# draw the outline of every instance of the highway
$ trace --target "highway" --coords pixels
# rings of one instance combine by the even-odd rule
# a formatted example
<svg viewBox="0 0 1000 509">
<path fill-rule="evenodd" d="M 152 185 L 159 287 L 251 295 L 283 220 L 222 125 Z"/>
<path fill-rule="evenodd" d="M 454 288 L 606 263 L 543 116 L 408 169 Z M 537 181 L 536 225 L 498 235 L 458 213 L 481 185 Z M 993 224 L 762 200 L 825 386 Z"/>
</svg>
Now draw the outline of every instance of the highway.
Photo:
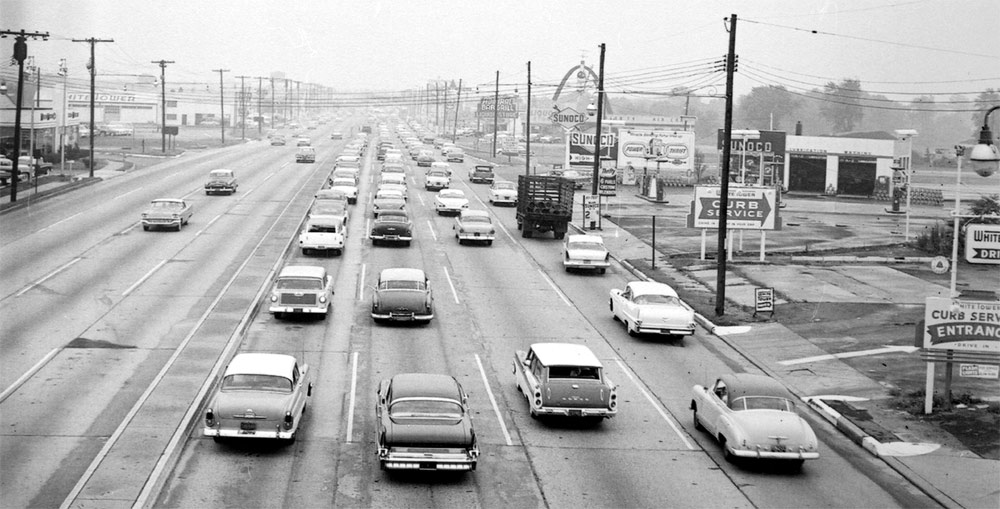
<svg viewBox="0 0 1000 509">
<path fill-rule="evenodd" d="M 468 183 L 465 174 L 475 161 L 453 164 L 453 187 L 465 190 L 471 207 L 490 211 L 499 227 L 494 245 L 459 245 L 452 229 L 454 218 L 435 214 L 432 193 L 423 189 L 423 171 L 408 161 L 409 202 L 415 237 L 410 247 L 373 246 L 367 238 L 377 165 L 370 151 L 365 158 L 358 204 L 352 206 L 345 252 L 335 257 L 302 256 L 294 243 L 314 192 L 321 187 L 345 141 L 329 140 L 330 130 L 355 131 L 366 119 L 356 116 L 343 125 L 307 131 L 318 151 L 315 164 L 295 164 L 293 146 L 273 147 L 264 141 L 184 155 L 6 215 L 0 233 L 0 350 L 0 458 L 0 507 L 150 506 L 157 507 L 926 507 L 936 505 L 882 463 L 802 408 L 821 441 L 821 457 L 798 472 L 769 465 L 727 463 L 716 441 L 693 427 L 689 405 L 692 385 L 711 383 L 721 373 L 754 370 L 741 356 L 703 330 L 681 341 L 630 337 L 608 311 L 608 291 L 636 278 L 617 264 L 602 276 L 563 271 L 560 240 L 520 238 L 512 209 L 489 206 L 486 185 Z M 468 474 L 382 473 L 375 455 L 375 392 L 380 380 L 405 371 L 453 374 L 469 393 L 482 453 L 477 470 Z M 253 441 L 217 443 L 200 435 L 205 401 L 227 360 L 237 351 L 290 353 L 309 366 L 315 387 L 296 443 L 289 445 Z M 596 425 L 532 419 L 511 375 L 514 352 L 537 342 L 572 342 L 590 346 L 619 388 L 620 415 Z M 411 266 L 426 270 L 435 296 L 436 318 L 426 326 L 374 324 L 369 316 L 371 293 L 380 269 Z M 273 318 L 262 303 L 275 271 L 288 264 L 325 266 L 335 277 L 333 308 L 328 318 Z M 138 214 L 151 199 L 183 197 L 194 204 L 194 218 L 181 232 L 142 231 Z M 210 169 L 233 168 L 240 179 L 239 191 L 231 196 L 206 196 L 201 187 Z M 517 168 L 503 168 L 500 176 L 515 180 Z"/>
</svg>

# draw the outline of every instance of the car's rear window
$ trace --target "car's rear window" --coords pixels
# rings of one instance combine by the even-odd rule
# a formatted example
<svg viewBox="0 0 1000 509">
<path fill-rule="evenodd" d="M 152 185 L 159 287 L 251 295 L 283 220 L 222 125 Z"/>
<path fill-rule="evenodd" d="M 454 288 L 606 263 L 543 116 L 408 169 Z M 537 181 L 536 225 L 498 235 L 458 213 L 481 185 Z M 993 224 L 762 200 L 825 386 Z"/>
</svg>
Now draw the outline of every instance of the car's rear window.
<svg viewBox="0 0 1000 509">
<path fill-rule="evenodd" d="M 280 289 L 316 290 L 320 290 L 324 288 L 324 285 L 322 281 L 318 279 L 308 278 L 296 278 L 290 277 L 288 278 L 279 278 L 277 281 L 277 288 Z"/>
<path fill-rule="evenodd" d="M 462 223 L 475 223 L 490 224 L 491 222 L 490 218 L 486 216 L 467 216 L 462 218 Z"/>
<path fill-rule="evenodd" d="M 381 281 L 379 285 L 379 290 L 425 290 L 426 286 L 423 281 L 399 280 L 389 280 L 385 281 Z"/>
<path fill-rule="evenodd" d="M 549 366 L 549 379 L 555 378 L 566 379 L 581 379 L 600 380 L 599 370 L 595 367 L 563 366 Z"/>
<path fill-rule="evenodd" d="M 224 377 L 221 388 L 224 391 L 236 391 L 240 390 L 261 391 L 277 392 L 288 393 L 292 392 L 292 382 L 288 378 L 272 375 L 250 374 L 235 374 Z"/>
<path fill-rule="evenodd" d="M 394 402 L 389 407 L 390 416 L 396 418 L 437 418 L 456 419 L 461 417 L 463 413 L 463 409 L 461 405 L 454 401 L 423 399 L 407 399 Z"/>
<path fill-rule="evenodd" d="M 769 410 L 794 411 L 794 404 L 787 399 L 778 397 L 768 396 L 745 396 L 733 400 L 729 406 L 735 411 L 750 410 Z"/>
<path fill-rule="evenodd" d="M 643 295 L 635 297 L 635 304 L 665 304 L 680 305 L 680 301 L 677 297 L 664 295 L 648 294 L 650 295 Z"/>
<path fill-rule="evenodd" d="M 577 241 L 568 243 L 568 249 L 591 250 L 605 250 L 604 244 L 600 242 L 580 241 Z"/>
</svg>

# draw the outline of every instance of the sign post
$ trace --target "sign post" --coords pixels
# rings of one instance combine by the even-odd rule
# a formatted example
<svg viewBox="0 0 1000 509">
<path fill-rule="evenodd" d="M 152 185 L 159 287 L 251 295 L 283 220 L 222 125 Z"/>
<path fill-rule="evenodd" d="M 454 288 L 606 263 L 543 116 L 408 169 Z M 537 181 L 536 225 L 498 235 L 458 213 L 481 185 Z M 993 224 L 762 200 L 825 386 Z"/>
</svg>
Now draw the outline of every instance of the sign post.
<svg viewBox="0 0 1000 509">
<path fill-rule="evenodd" d="M 966 231 L 965 257 L 967 261 L 974 264 L 1000 264 L 1000 225 L 996 224 L 968 224 Z"/>
<path fill-rule="evenodd" d="M 774 313 L 774 289 L 769 287 L 754 288 L 755 302 L 755 310 L 753 316 L 756 317 L 757 313 L 764 312 L 769 312 L 772 317 Z"/>
</svg>

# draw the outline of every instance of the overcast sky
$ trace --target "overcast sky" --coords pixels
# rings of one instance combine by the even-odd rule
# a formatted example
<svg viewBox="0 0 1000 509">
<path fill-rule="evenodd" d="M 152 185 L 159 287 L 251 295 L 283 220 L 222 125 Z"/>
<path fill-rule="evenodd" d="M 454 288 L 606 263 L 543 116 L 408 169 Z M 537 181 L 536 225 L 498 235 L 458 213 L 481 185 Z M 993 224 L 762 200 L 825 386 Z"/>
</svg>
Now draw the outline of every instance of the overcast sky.
<svg viewBox="0 0 1000 509">
<path fill-rule="evenodd" d="M 846 78 L 861 79 L 863 88 L 906 100 L 908 94 L 930 94 L 977 93 L 987 88 L 1000 89 L 1000 0 L 911 1 L 905 0 L 666 1 L 443 0 L 297 1 L 137 0 L 0 0 L 0 29 L 49 32 L 49 41 L 29 41 L 29 51 L 44 72 L 54 72 L 60 58 L 67 58 L 71 78 L 85 78 L 89 44 L 70 42 L 75 38 L 115 39 L 97 46 L 98 74 L 160 74 L 153 60 L 173 60 L 167 68 L 167 82 L 218 83 L 217 68 L 231 69 L 227 81 L 238 75 L 265 76 L 280 70 L 293 80 L 317 83 L 343 90 L 401 90 L 422 87 L 431 79 L 452 79 L 491 88 L 497 70 L 502 84 L 526 82 L 526 62 L 532 61 L 533 82 L 552 85 L 583 58 L 596 69 L 600 43 L 606 43 L 607 90 L 667 90 L 680 86 L 701 86 L 700 92 L 724 93 L 724 81 L 707 73 L 707 64 L 727 53 L 728 37 L 723 18 L 737 13 L 738 95 L 764 83 L 807 88 Z M 4 62 L 12 54 L 13 38 L 0 39 Z M 2 75 L 9 77 L 13 68 L 7 66 Z"/>
</svg>

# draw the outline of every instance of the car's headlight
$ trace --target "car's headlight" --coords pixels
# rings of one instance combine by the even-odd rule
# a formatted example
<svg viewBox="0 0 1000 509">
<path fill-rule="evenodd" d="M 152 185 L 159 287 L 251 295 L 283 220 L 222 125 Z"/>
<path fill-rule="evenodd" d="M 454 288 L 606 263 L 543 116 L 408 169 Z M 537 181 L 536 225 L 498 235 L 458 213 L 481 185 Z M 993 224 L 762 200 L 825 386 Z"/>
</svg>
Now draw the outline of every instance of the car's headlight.
<svg viewBox="0 0 1000 509">
<path fill-rule="evenodd" d="M 326 295 L 321 295 L 318 300 L 321 303 L 325 303 L 327 302 L 327 298 Z"/>
<path fill-rule="evenodd" d="M 278 300 L 278 295 L 276 294 L 272 294 L 270 297 L 271 302 L 277 302 Z"/>
</svg>

